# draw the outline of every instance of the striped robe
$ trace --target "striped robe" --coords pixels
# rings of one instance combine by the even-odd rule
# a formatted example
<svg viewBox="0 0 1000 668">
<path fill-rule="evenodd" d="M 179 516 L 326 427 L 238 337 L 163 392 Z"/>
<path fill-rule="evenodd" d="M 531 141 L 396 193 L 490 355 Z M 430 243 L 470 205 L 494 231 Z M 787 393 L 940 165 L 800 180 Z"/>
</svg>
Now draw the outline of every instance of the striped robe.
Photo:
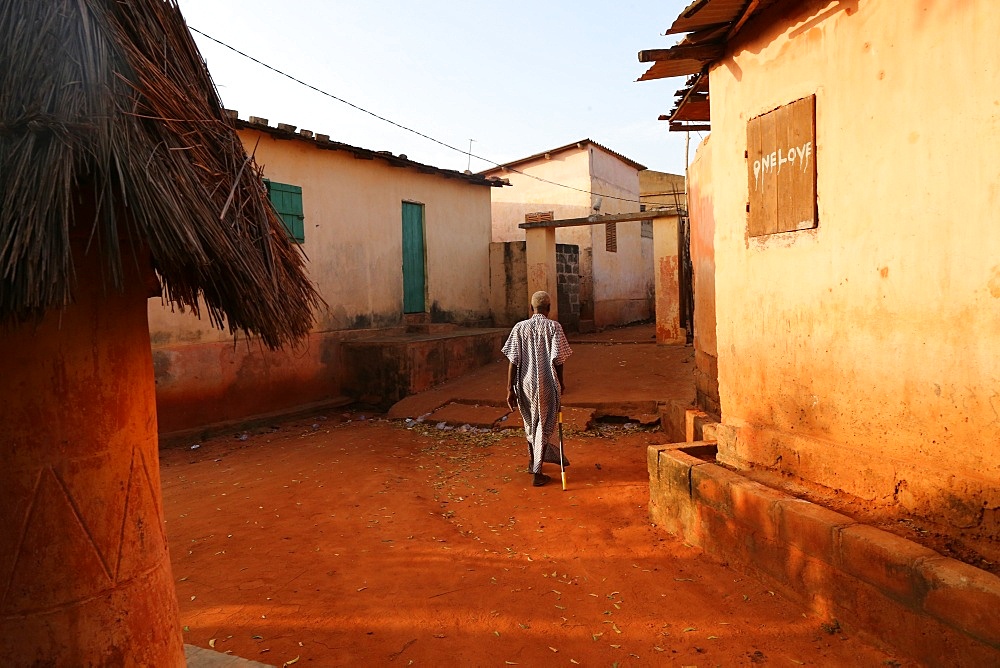
<svg viewBox="0 0 1000 668">
<path fill-rule="evenodd" d="M 515 387 L 517 399 L 532 457 L 532 472 L 540 473 L 545 449 L 557 427 L 561 391 L 554 366 L 563 364 L 572 352 L 560 323 L 541 314 L 535 314 L 515 325 L 502 349 L 503 353 L 516 368 Z"/>
</svg>

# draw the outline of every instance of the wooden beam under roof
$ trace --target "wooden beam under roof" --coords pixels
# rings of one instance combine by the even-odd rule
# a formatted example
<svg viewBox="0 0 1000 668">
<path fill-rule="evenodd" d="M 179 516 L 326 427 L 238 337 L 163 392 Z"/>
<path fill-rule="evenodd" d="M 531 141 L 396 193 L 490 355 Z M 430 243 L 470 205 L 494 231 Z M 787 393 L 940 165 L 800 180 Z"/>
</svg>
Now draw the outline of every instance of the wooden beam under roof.
<svg viewBox="0 0 1000 668">
<path fill-rule="evenodd" d="M 711 111 L 709 102 L 706 99 L 701 101 L 688 101 L 674 109 L 669 116 L 669 120 L 674 121 L 691 121 L 706 122 L 710 120 Z"/>
<path fill-rule="evenodd" d="M 701 124 L 697 125 L 693 124 L 682 124 L 681 122 L 671 121 L 670 124 L 669 131 L 673 132 L 678 131 L 711 131 L 711 126 L 708 124 Z"/>
<path fill-rule="evenodd" d="M 592 215 L 587 217 L 556 220 L 548 220 L 522 223 L 517 226 L 522 229 L 542 228 L 549 227 L 553 228 L 591 225 L 624 222 L 651 220 L 659 217 L 677 215 L 678 211 L 676 207 L 667 206 L 639 212 L 616 214 Z"/>
<path fill-rule="evenodd" d="M 638 51 L 638 62 L 655 62 L 669 60 L 682 60 L 686 59 L 704 61 L 716 60 L 724 55 L 724 43 L 713 43 L 709 44 L 681 44 L 665 49 L 655 49 Z"/>
<path fill-rule="evenodd" d="M 655 61 L 652 66 L 636 81 L 645 81 L 700 73 L 704 68 L 706 61 L 698 60 L 687 59 L 683 60 L 665 60 Z"/>
</svg>

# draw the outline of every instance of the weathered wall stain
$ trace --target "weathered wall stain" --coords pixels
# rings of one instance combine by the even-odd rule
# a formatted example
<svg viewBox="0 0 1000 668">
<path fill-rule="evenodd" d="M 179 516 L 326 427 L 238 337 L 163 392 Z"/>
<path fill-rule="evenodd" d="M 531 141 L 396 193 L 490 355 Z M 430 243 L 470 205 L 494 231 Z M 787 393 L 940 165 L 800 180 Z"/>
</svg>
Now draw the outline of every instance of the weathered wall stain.
<svg viewBox="0 0 1000 668">
<path fill-rule="evenodd" d="M 674 342 L 683 341 L 684 337 L 680 329 L 678 316 L 680 287 L 678 277 L 679 261 L 676 255 L 659 258 L 657 269 L 658 273 L 656 308 L 657 315 L 656 324 L 656 337 L 658 342 Z"/>
<path fill-rule="evenodd" d="M 996 265 L 991 270 L 991 277 L 988 286 L 989 291 L 992 297 L 996 298 L 1000 298 L 1000 265 Z"/>
</svg>

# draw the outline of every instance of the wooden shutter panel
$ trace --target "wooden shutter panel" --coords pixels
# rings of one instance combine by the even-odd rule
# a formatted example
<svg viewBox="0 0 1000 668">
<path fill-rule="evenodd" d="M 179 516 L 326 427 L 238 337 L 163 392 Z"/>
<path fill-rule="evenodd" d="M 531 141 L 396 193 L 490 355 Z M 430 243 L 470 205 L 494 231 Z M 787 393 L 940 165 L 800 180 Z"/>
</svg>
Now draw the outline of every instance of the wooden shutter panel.
<svg viewBox="0 0 1000 668">
<path fill-rule="evenodd" d="M 304 242 L 304 219 L 302 197 L 302 187 L 270 181 L 267 182 L 270 199 L 277 212 L 282 219 L 291 238 L 300 243 Z"/>
<path fill-rule="evenodd" d="M 814 228 L 817 224 L 816 199 L 815 96 L 809 96 L 752 119 L 747 123 L 748 217 L 748 236 L 756 236 Z"/>
</svg>

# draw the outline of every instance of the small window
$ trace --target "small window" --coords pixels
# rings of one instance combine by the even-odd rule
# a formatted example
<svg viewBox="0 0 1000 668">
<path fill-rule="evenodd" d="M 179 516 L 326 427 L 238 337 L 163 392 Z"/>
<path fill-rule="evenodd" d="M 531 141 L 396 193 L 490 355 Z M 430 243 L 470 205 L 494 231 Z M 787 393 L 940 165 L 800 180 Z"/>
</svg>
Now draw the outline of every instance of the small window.
<svg viewBox="0 0 1000 668">
<path fill-rule="evenodd" d="M 302 188 L 298 186 L 279 183 L 265 179 L 264 183 L 267 188 L 270 201 L 281 218 L 291 239 L 299 243 L 304 243 L 304 220 L 302 198 Z"/>
<path fill-rule="evenodd" d="M 653 221 L 649 220 L 641 221 L 641 238 L 653 239 Z"/>
<path fill-rule="evenodd" d="M 606 244 L 606 250 L 613 253 L 617 252 L 617 236 L 616 223 L 612 222 L 605 224 Z"/>
</svg>

